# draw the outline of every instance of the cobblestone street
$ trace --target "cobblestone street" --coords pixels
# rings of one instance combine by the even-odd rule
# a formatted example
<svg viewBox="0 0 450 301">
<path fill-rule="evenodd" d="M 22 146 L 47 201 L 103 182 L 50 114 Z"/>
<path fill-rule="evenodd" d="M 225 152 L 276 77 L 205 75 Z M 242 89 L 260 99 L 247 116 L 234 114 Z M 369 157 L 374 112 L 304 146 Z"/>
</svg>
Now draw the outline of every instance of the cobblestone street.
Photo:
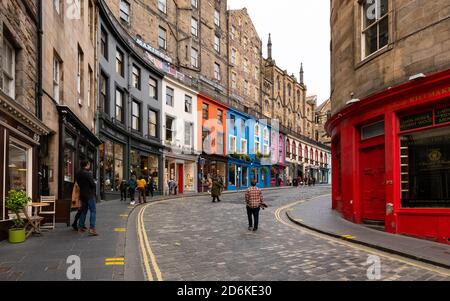
<svg viewBox="0 0 450 301">
<path fill-rule="evenodd" d="M 368 280 L 367 273 L 369 266 L 367 260 L 371 254 L 360 248 L 317 236 L 307 232 L 300 227 L 286 225 L 275 219 L 275 211 L 282 206 L 301 200 L 307 200 L 320 195 L 329 194 L 330 186 L 317 186 L 264 192 L 269 209 L 261 212 L 260 230 L 256 233 L 248 231 L 247 218 L 241 194 L 224 195 L 222 202 L 213 204 L 208 197 L 182 199 L 152 204 L 145 209 L 144 220 L 148 238 L 163 280 L 208 281 L 228 280 L 233 281 L 276 281 L 287 280 L 291 281 L 310 280 Z M 390 256 L 381 256 L 381 280 L 450 280 L 446 275 L 416 264 L 396 259 Z"/>
</svg>

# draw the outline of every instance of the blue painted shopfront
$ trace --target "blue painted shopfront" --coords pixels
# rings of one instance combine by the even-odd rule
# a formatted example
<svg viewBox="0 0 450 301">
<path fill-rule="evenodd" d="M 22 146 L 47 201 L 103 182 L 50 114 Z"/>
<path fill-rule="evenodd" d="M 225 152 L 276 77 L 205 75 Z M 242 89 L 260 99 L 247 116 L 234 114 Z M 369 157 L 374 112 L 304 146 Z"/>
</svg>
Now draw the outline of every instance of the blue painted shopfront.
<svg viewBox="0 0 450 301">
<path fill-rule="evenodd" d="M 246 189 L 250 186 L 251 179 L 256 179 L 260 188 L 270 187 L 270 131 L 270 127 L 246 114 L 230 108 L 227 113 L 227 155 L 228 159 L 227 170 L 227 189 L 232 191 Z M 265 160 L 265 155 L 269 160 Z"/>
</svg>

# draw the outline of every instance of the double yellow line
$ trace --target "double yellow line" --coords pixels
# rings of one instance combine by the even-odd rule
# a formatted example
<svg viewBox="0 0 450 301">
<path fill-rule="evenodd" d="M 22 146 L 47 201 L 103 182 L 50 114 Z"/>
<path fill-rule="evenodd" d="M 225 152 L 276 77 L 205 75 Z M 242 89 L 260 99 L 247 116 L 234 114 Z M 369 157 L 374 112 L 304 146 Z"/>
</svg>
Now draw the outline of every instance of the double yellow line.
<svg viewBox="0 0 450 301">
<path fill-rule="evenodd" d="M 152 204 L 148 204 L 141 208 L 138 214 L 137 223 L 137 230 L 140 246 L 142 257 L 143 259 L 147 281 L 163 281 L 163 279 L 155 257 L 150 245 L 144 222 L 144 218 L 145 210 Z M 155 277 L 153 277 L 152 266 L 154 271 Z"/>
</svg>

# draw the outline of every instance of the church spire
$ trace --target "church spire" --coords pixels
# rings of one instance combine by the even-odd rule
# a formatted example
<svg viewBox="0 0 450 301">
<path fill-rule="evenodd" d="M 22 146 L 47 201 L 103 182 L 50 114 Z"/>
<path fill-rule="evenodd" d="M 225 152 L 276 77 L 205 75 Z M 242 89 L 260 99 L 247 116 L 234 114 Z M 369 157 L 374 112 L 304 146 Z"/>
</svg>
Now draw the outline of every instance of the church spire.
<svg viewBox="0 0 450 301">
<path fill-rule="evenodd" d="M 304 84 L 304 76 L 303 63 L 301 63 L 300 74 L 300 84 Z"/>
<path fill-rule="evenodd" d="M 271 61 L 272 61 L 272 46 L 271 35 L 269 32 L 268 47 L 268 60 Z"/>
</svg>

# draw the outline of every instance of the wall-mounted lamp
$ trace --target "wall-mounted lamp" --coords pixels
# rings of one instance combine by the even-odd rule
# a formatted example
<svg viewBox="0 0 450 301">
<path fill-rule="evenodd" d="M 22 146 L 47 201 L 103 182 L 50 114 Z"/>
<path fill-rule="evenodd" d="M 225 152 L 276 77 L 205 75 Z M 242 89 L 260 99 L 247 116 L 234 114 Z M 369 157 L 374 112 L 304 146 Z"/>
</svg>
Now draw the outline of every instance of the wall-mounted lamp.
<svg viewBox="0 0 450 301">
<path fill-rule="evenodd" d="M 425 78 L 426 76 L 425 74 L 421 73 L 414 75 L 409 78 L 410 81 L 422 78 Z"/>
<path fill-rule="evenodd" d="M 360 99 L 352 99 L 348 101 L 347 101 L 346 105 L 348 105 L 360 102 Z"/>
</svg>

